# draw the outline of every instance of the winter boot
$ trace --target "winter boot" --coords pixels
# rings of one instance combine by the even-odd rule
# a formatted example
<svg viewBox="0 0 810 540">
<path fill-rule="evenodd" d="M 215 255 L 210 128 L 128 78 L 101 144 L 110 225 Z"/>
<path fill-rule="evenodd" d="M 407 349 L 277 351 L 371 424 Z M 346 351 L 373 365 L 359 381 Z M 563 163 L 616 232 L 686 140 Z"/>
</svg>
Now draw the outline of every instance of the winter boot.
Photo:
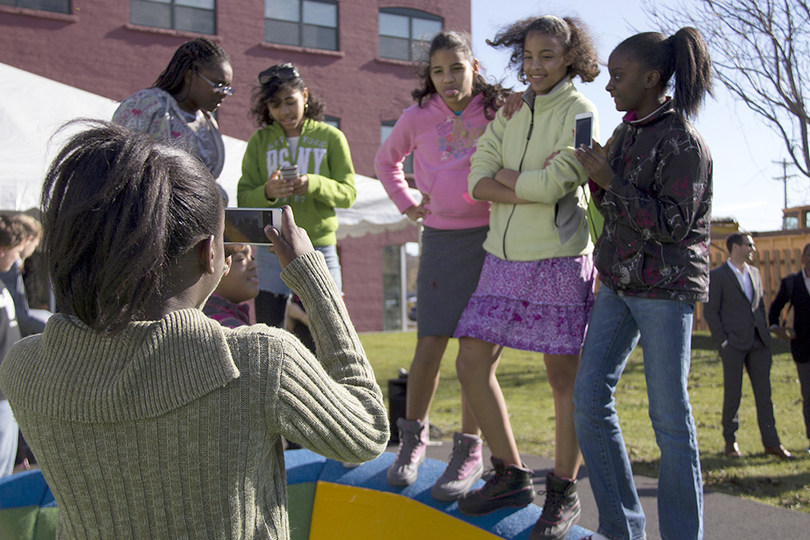
<svg viewBox="0 0 810 540">
<path fill-rule="evenodd" d="M 397 456 L 387 472 L 387 479 L 390 484 L 398 486 L 407 486 L 412 484 L 417 480 L 418 468 L 425 458 L 428 435 L 427 427 L 419 420 L 408 420 L 399 417 L 397 424 L 399 431 L 400 442 Z"/>
<path fill-rule="evenodd" d="M 455 501 L 470 489 L 475 482 L 481 477 L 483 471 L 482 450 L 482 442 L 480 438 L 474 435 L 459 433 L 455 433 L 453 450 L 447 467 L 443 474 L 433 486 L 431 494 L 436 499 L 444 501 Z"/>
<path fill-rule="evenodd" d="M 522 507 L 526 506 L 534 501 L 535 493 L 532 483 L 532 470 L 524 467 L 506 466 L 502 460 L 492 457 L 491 461 L 495 472 L 480 489 L 466 492 L 458 501 L 459 510 L 464 514 L 474 516 L 486 514 L 505 507 Z"/>
<path fill-rule="evenodd" d="M 579 520 L 581 513 L 581 508 L 576 488 L 576 480 L 566 480 L 549 473 L 546 478 L 546 497 L 541 516 L 530 533 L 529 540 L 563 540 L 573 525 Z"/>
</svg>

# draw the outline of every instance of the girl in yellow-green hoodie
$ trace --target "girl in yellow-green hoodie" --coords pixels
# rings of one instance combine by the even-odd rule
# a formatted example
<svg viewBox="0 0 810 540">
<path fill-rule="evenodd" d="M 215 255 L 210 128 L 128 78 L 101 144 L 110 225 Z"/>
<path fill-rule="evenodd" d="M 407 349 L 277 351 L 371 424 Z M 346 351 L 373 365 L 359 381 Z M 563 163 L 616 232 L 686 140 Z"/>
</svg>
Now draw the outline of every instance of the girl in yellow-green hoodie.
<svg viewBox="0 0 810 540">
<path fill-rule="evenodd" d="M 524 506 L 534 501 L 530 470 L 522 466 L 495 371 L 503 346 L 544 353 L 544 360 L 554 396 L 557 427 L 555 472 L 547 476 L 547 496 L 542 516 L 532 532 L 532 539 L 563 539 L 581 512 L 574 479 L 581 461 L 573 421 L 573 389 L 583 338 L 593 302 L 594 269 L 591 254 L 593 250 L 587 223 L 587 174 L 574 156 L 574 118 L 581 113 L 593 113 L 596 127 L 596 107 L 576 90 L 571 79 L 577 75 L 586 83 L 598 75 L 597 57 L 591 39 L 583 25 L 576 19 L 545 16 L 520 21 L 499 33 L 490 45 L 512 47 L 511 63 L 519 68 L 519 79 L 529 83 L 520 108 L 509 121 L 499 112 L 481 137 L 470 164 L 469 193 L 474 199 L 491 201 L 490 230 L 483 247 L 488 253 L 477 289 L 460 320 L 454 337 L 461 338 L 457 372 L 470 406 L 491 449 L 496 474 L 479 490 L 469 492 L 458 501 L 461 512 L 477 516 L 505 506 Z"/>
</svg>

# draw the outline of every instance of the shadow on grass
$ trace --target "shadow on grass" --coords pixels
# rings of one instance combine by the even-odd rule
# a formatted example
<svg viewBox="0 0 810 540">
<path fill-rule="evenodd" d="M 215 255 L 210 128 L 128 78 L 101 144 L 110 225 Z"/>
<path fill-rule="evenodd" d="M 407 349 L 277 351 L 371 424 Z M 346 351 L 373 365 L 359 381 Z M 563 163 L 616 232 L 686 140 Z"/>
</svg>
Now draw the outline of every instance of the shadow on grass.
<svg viewBox="0 0 810 540">
<path fill-rule="evenodd" d="M 810 484 L 810 471 L 790 474 L 768 474 L 751 472 L 751 469 L 780 467 L 783 463 L 764 456 L 754 456 L 742 459 L 731 459 L 719 454 L 701 454 L 701 466 L 705 492 L 714 492 L 737 496 L 748 496 L 760 501 L 768 498 L 775 499 L 779 503 L 772 503 L 784 508 L 807 512 L 810 496 L 805 488 Z M 653 460 L 634 460 L 631 465 L 635 475 L 657 478 L 659 473 L 660 459 Z"/>
</svg>

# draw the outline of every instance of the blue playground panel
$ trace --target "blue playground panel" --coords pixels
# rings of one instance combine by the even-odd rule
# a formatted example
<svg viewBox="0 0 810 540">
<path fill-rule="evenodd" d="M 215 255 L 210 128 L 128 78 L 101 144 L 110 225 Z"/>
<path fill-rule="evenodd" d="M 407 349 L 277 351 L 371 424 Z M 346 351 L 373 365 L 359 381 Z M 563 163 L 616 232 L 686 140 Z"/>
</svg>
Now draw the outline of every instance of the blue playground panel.
<svg viewBox="0 0 810 540">
<path fill-rule="evenodd" d="M 412 539 L 415 533 L 423 538 L 464 538 L 468 540 L 487 540 L 494 539 L 527 540 L 531 529 L 540 516 L 541 508 L 533 504 L 523 508 L 502 509 L 484 516 L 472 517 L 459 513 L 457 502 L 436 501 L 430 494 L 433 483 L 443 473 L 446 463 L 427 458 L 420 467 L 418 480 L 409 487 L 396 487 L 387 483 L 386 472 L 396 456 L 389 452 L 354 469 L 347 469 L 340 463 L 303 449 L 286 451 L 285 457 L 288 488 L 291 540 L 367 540 L 383 538 L 389 540 Z M 38 469 L 0 479 L 0 539 L 52 540 L 55 536 L 57 510 L 55 501 Z M 578 540 L 591 534 L 587 529 L 574 525 L 565 540 Z M 476 486 L 484 485 L 482 480 Z"/>
</svg>

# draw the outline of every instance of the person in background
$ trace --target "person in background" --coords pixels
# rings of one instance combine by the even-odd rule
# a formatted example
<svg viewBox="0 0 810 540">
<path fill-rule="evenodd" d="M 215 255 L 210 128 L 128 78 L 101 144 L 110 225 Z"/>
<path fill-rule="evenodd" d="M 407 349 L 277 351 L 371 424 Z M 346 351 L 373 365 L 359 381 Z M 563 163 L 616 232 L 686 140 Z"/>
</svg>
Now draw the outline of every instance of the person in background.
<svg viewBox="0 0 810 540">
<path fill-rule="evenodd" d="M 354 180 L 354 170 L 347 140 L 341 131 L 323 122 L 323 105 L 306 86 L 297 68 L 290 63 L 273 65 L 258 75 L 258 85 L 253 92 L 251 113 L 260 128 L 248 141 L 242 164 L 242 174 L 237 187 L 237 200 L 240 207 L 266 208 L 290 205 L 298 223 L 308 234 L 315 248 L 323 254 L 338 289 L 342 289 L 341 269 L 336 247 L 338 222 L 334 208 L 350 208 L 357 198 Z M 257 253 L 260 292 L 255 302 L 257 321 L 276 327 L 283 327 L 289 289 L 280 278 L 281 269 L 277 258 L 264 249 L 258 249 Z M 293 178 L 281 177 L 280 168 L 297 166 Z"/>
<path fill-rule="evenodd" d="M 482 246 L 489 227 L 489 201 L 473 201 L 467 193 L 467 180 L 470 170 L 470 158 L 475 151 L 477 142 L 502 102 L 505 92 L 500 86 L 488 83 L 481 73 L 467 37 L 457 32 L 441 31 L 432 40 L 426 58 L 419 63 L 420 86 L 411 93 L 418 103 L 406 109 L 377 153 L 375 164 L 378 176 L 389 196 L 403 214 L 423 224 L 417 283 L 418 310 L 417 315 L 417 346 L 408 376 L 406 417 L 398 420 L 400 444 L 396 458 L 387 472 L 387 480 L 394 485 L 409 485 L 416 481 L 419 466 L 425 459 L 428 435 L 427 416 L 439 381 L 441 361 L 450 337 L 454 334 L 460 317 L 477 285 L 486 254 Z M 433 498 L 451 501 L 460 498 L 481 476 L 483 471 L 482 446 L 478 426 L 463 394 L 461 396 L 461 430 L 453 435 L 454 445 L 447 468 L 431 489 Z M 422 195 L 419 204 L 411 195 L 403 170 L 403 162 L 409 154 L 413 156 L 415 182 Z"/>
<path fill-rule="evenodd" d="M 13 299 L 20 331 L 23 337 L 42 332 L 45 326 L 45 321 L 38 317 L 33 316 L 30 311 L 22 270 L 26 261 L 33 253 L 40 243 L 42 232 L 42 227 L 39 221 L 26 214 L 20 213 L 10 216 L 11 220 L 20 224 L 25 231 L 26 235 L 20 257 L 11 267 L 8 271 L 0 272 L 0 278 Z"/>
<path fill-rule="evenodd" d="M 288 539 L 289 531 L 282 436 L 298 441 L 308 449 L 334 459 L 359 462 L 376 458 L 385 450 L 389 437 L 387 412 L 373 372 L 322 255 L 314 250 L 305 231 L 295 225 L 290 207 L 283 207 L 281 230 L 264 228 L 282 268 L 282 278 L 304 299 L 320 352 L 317 358 L 286 331 L 259 325 L 227 329 L 200 311 L 225 272 L 224 207 L 215 182 L 206 167 L 184 151 L 111 123 L 95 121 L 68 141 L 49 169 L 43 188 L 43 244 L 59 312 L 50 318 L 43 333 L 18 342 L 0 366 L 0 383 L 58 504 L 60 537 L 75 538 L 104 535 L 136 539 L 173 538 Z"/>
<path fill-rule="evenodd" d="M 253 248 L 248 245 L 243 246 L 234 246 L 237 250 L 229 257 L 227 273 L 223 276 L 216 288 L 205 304 L 203 311 L 207 316 L 219 322 L 225 327 L 232 328 L 250 324 L 249 308 L 243 303 L 258 296 L 258 273 Z"/>
<path fill-rule="evenodd" d="M 134 131 L 146 133 L 158 139 L 173 143 L 200 159 L 215 178 L 219 177 L 225 163 L 225 148 L 214 113 L 226 98 L 234 93 L 232 86 L 233 72 L 228 54 L 210 38 L 200 37 L 182 44 L 175 52 L 169 63 L 151 87 L 137 92 L 123 100 L 114 114 L 112 120 Z"/>
<path fill-rule="evenodd" d="M 504 346 L 541 353 L 554 400 L 555 428 L 555 471 L 546 475 L 546 494 L 543 512 L 529 535 L 532 540 L 562 540 L 582 513 L 575 483 L 581 459 L 573 421 L 574 407 L 572 398 L 580 351 L 593 302 L 594 269 L 591 254 L 593 248 L 586 216 L 589 196 L 586 171 L 574 157 L 574 128 L 577 115 L 591 113 L 597 133 L 598 123 L 595 106 L 573 86 L 575 77 L 586 83 L 594 80 L 599 72 L 597 54 L 588 28 L 577 18 L 546 15 L 515 22 L 499 32 L 489 45 L 511 49 L 511 65 L 517 69 L 519 80 L 528 83 L 521 108 L 507 121 L 500 110 L 479 139 L 468 179 L 468 193 L 471 199 L 491 201 L 489 231 L 483 246 L 487 254 L 478 284 L 462 315 L 454 335 L 459 339 L 458 376 L 475 418 L 490 449 L 495 473 L 480 489 L 470 490 L 459 499 L 459 511 L 469 515 L 482 515 L 504 507 L 525 506 L 534 501 L 533 472 L 522 463 L 512 429 L 505 398 L 495 373 Z"/>
<path fill-rule="evenodd" d="M 712 158 L 708 147 L 687 118 L 696 115 L 712 85 L 712 62 L 699 30 L 684 27 L 670 37 L 654 32 L 637 34 L 623 41 L 611 53 L 608 63 L 610 77 L 606 89 L 613 97 L 617 110 L 628 112 L 604 148 L 595 142 L 592 149 L 582 145 L 574 152 L 589 174 L 598 209 L 604 217 L 604 227 L 596 245 L 595 260 L 601 282 L 586 337 L 574 392 L 576 430 L 599 512 L 599 527 L 592 540 L 639 540 L 645 538 L 645 516 L 636 491 L 631 466 L 618 421 L 614 394 L 631 352 L 641 342 L 652 426 L 661 452 L 658 499 L 660 537 L 699 540 L 703 537 L 703 490 L 696 431 L 687 389 L 691 357 L 691 338 L 695 303 L 708 301 L 710 216 L 712 192 Z M 674 76 L 674 97 L 665 95 Z"/>
<path fill-rule="evenodd" d="M 791 352 L 797 370 L 803 404 L 803 415 L 805 423 L 806 436 L 810 441 L 810 292 L 810 243 L 804 246 L 801 259 L 802 265 L 801 270 L 782 279 L 779 290 L 770 307 L 768 318 L 771 331 L 779 337 L 790 342 Z M 789 303 L 793 311 L 794 327 L 788 327 L 780 323 L 781 310 Z M 810 454 L 810 445 L 805 451 Z"/>
<path fill-rule="evenodd" d="M 760 433 L 765 451 L 783 459 L 796 459 L 781 444 L 776 430 L 771 393 L 770 373 L 772 364 L 771 343 L 764 303 L 761 278 L 759 269 L 749 264 L 753 261 L 753 254 L 756 249 L 751 235 L 735 231 L 729 235 L 725 242 L 730 255 L 726 262 L 710 272 L 709 300 L 704 305 L 704 317 L 718 346 L 723 365 L 724 391 L 722 422 L 726 456 L 737 458 L 742 456 L 736 438 L 739 422 L 738 411 L 741 399 L 743 370 L 748 372 L 755 400 Z"/>
<path fill-rule="evenodd" d="M 11 475 L 14 469 L 19 437 L 19 428 L 7 397 L 0 388 L 0 477 Z M 27 232 L 18 220 L 16 221 L 5 215 L 0 215 L 0 271 L 7 272 L 18 260 L 26 244 Z M 16 317 L 16 312 L 12 295 L 0 280 L 0 367 L 13 344 L 20 340 L 21 336 Z"/>
</svg>

